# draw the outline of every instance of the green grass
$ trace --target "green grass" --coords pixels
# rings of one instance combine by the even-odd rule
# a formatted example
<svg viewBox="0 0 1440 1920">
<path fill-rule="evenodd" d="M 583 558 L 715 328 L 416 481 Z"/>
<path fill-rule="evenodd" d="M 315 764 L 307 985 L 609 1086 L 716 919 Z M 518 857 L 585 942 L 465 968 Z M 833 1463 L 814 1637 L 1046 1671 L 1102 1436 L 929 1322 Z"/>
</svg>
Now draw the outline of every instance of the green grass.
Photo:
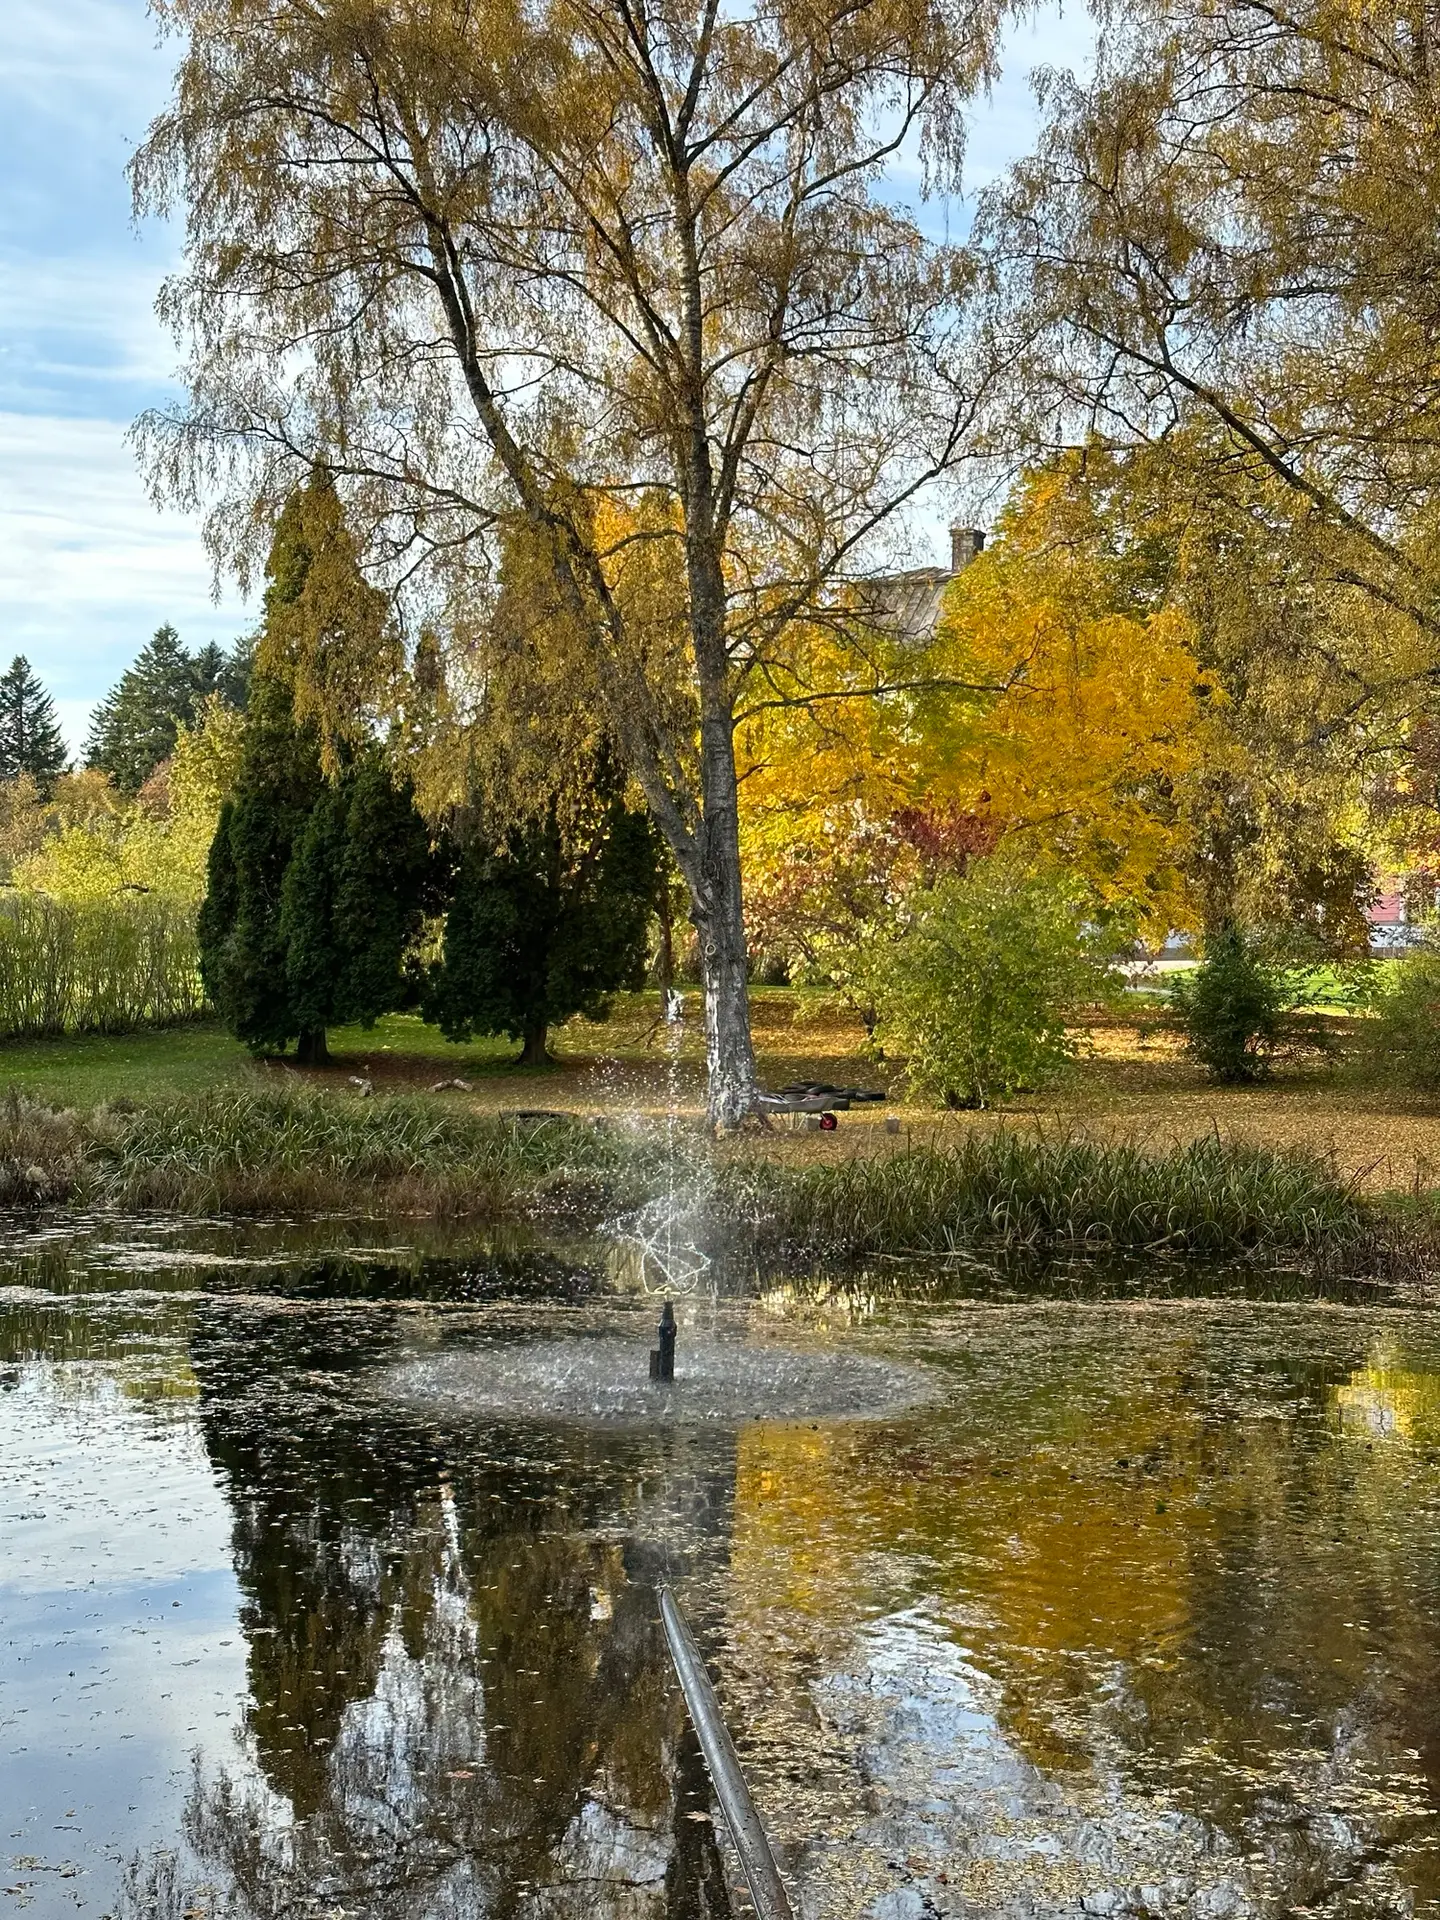
<svg viewBox="0 0 1440 1920">
<path fill-rule="evenodd" d="M 267 1084 L 276 1069 L 261 1065 L 216 1022 L 198 1022 L 113 1036 L 93 1034 L 0 1042 L 0 1094 L 8 1087 L 53 1104 L 84 1107 L 121 1097 L 145 1104 L 220 1087 Z M 515 1070 L 517 1044 L 500 1036 L 453 1044 L 415 1014 L 394 1014 L 379 1019 L 373 1028 L 335 1028 L 327 1035 L 336 1082 L 373 1068 L 384 1082 L 393 1072 L 423 1088 L 430 1078 L 515 1079 L 515 1104 L 542 1098 L 547 1069 Z M 578 1065 L 606 1058 L 653 1063 L 660 1055 L 645 1043 L 659 1012 L 657 994 L 618 995 L 611 1021 L 599 1025 L 577 1022 L 552 1032 L 551 1047 L 565 1064 Z M 834 997 L 807 990 L 761 988 L 752 997 L 757 1023 L 782 1018 L 788 1047 L 805 1044 L 790 1037 L 793 1011 L 812 1007 L 823 1014 Z M 686 1041 L 690 1056 L 704 1057 L 698 993 L 692 989 L 688 997 L 693 1018 Z"/>
<path fill-rule="evenodd" d="M 84 1035 L 0 1043 L 0 1090 L 12 1088 L 33 1099 L 63 1106 L 88 1107 L 123 1097 L 143 1104 L 180 1095 L 198 1094 L 218 1085 L 242 1083 L 258 1072 L 247 1051 L 217 1024 L 195 1023 L 116 1036 Z"/>
<path fill-rule="evenodd" d="M 143 1030 L 123 1035 L 78 1035 L 0 1043 L 0 1091 L 12 1087 L 29 1097 L 64 1106 L 87 1107 L 124 1097 L 143 1106 L 182 1095 L 197 1095 L 220 1087 L 259 1086 L 272 1071 L 261 1064 L 217 1022 L 198 1022 L 176 1027 Z M 339 1072 L 359 1071 L 368 1063 L 389 1053 L 434 1059 L 437 1077 L 495 1072 L 512 1061 L 515 1050 L 508 1042 L 487 1040 L 454 1046 L 414 1016 L 394 1016 L 379 1021 L 374 1029 L 338 1029 L 328 1040 Z"/>
</svg>

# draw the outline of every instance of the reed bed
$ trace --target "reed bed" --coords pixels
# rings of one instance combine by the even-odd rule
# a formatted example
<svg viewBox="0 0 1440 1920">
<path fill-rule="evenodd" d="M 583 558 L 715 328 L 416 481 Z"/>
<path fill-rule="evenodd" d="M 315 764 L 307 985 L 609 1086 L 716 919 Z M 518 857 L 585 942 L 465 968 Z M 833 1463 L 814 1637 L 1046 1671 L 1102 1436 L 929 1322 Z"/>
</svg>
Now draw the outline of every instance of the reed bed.
<svg viewBox="0 0 1440 1920">
<path fill-rule="evenodd" d="M 90 1032 L 118 1033 L 146 1026 L 173 1024 L 200 1016 L 204 1009 L 193 909 L 180 902 L 155 896 L 129 894 L 94 903 L 61 902 L 37 895 L 12 894 L 0 901 L 0 1040 Z"/>
<path fill-rule="evenodd" d="M 134 1111 L 102 1106 L 89 1113 L 57 1112 L 12 1093 L 0 1105 L 0 1205 L 69 1203 L 194 1214 L 345 1211 L 492 1217 L 547 1210 L 597 1216 L 614 1204 L 637 1205 L 660 1184 L 663 1145 L 653 1138 L 576 1121 L 514 1122 L 407 1096 L 361 1101 L 303 1087 L 226 1090 Z"/>
<path fill-rule="evenodd" d="M 727 1211 L 754 1219 L 760 1242 L 797 1251 L 851 1255 L 904 1251 L 931 1253 L 974 1244 L 1168 1250 L 1205 1255 L 1281 1250 L 1319 1251 L 1359 1243 L 1369 1230 L 1369 1209 L 1319 1156 L 1237 1145 L 1210 1138 L 1161 1153 L 1079 1137 L 1052 1139 L 999 1130 L 948 1146 L 900 1151 L 890 1157 L 788 1168 L 757 1157 L 730 1164 L 721 1180 Z"/>
<path fill-rule="evenodd" d="M 11 1093 L 0 1105 L 0 1206 L 75 1204 L 196 1214 L 342 1212 L 501 1218 L 548 1213 L 590 1225 L 674 1190 L 709 1219 L 718 1238 L 738 1235 L 767 1252 L 843 1258 L 885 1252 L 942 1253 L 965 1245 L 1165 1251 L 1210 1256 L 1293 1252 L 1343 1263 L 1351 1251 L 1368 1266 L 1389 1236 L 1388 1215 L 1353 1192 L 1321 1157 L 1206 1141 L 1160 1153 L 1078 1137 L 1054 1140 L 1003 1131 L 946 1145 L 800 1167 L 781 1165 L 758 1149 L 712 1158 L 698 1137 L 682 1143 L 678 1165 L 659 1131 L 577 1120 L 528 1121 L 481 1115 L 417 1095 L 365 1100 L 286 1085 L 175 1099 L 141 1111 L 57 1112 Z"/>
</svg>

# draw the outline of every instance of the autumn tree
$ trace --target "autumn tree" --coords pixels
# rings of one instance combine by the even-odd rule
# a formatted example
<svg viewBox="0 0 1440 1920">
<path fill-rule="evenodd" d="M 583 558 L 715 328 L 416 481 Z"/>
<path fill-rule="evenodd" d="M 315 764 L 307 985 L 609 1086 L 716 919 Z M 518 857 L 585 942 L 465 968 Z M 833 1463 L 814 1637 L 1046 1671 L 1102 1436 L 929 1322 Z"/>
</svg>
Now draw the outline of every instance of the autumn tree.
<svg viewBox="0 0 1440 1920">
<path fill-rule="evenodd" d="M 443 618 L 483 600 L 499 542 L 520 530 L 544 596 L 546 645 L 565 647 L 569 701 L 602 715 L 685 877 L 704 968 L 712 1119 L 736 1124 L 753 1101 L 733 734 L 744 693 L 812 611 L 843 625 L 844 583 L 878 563 L 889 528 L 924 485 L 972 451 L 983 390 L 967 326 L 972 269 L 964 252 L 930 237 L 884 176 L 895 155 L 918 150 L 930 184 L 956 184 L 966 101 L 988 69 L 999 7 L 942 0 L 829 0 L 726 14 L 711 1 L 520 8 L 433 0 L 274 0 L 257 11 L 222 0 L 161 0 L 161 19 L 184 38 L 173 107 L 155 122 L 135 165 L 139 205 L 187 209 L 187 263 L 161 304 L 188 346 L 189 408 L 144 425 L 154 481 L 163 494 L 216 499 L 209 526 L 216 555 L 243 568 L 300 471 L 322 463 L 365 533 L 368 558 Z"/>
<path fill-rule="evenodd" d="M 1196 656 L 1191 618 L 1171 596 L 1174 549 L 1125 516 L 1074 462 L 1062 461 L 1021 479 L 983 552 L 953 576 L 940 599 L 934 630 L 905 639 L 877 629 L 864 667 L 817 629 L 799 673 L 824 695 L 759 708 L 740 730 L 743 837 L 758 930 L 855 994 L 862 1015 L 871 1012 L 863 948 L 902 933 L 912 898 L 964 873 L 975 857 L 1003 847 L 1011 867 L 1065 868 L 1109 913 L 1160 935 L 1191 920 L 1190 827 L 1179 791 L 1199 759 L 1214 681 Z"/>
<path fill-rule="evenodd" d="M 1145 0 L 1111 19 L 1090 78 L 1053 78 L 1039 148 L 992 197 L 981 224 L 1017 329 L 1031 344 L 1015 361 L 1015 393 L 1040 441 L 1087 439 L 1104 449 L 1146 449 L 1222 538 L 1241 546 L 1256 530 L 1311 596 L 1338 604 L 1356 626 L 1385 625 L 1388 643 L 1346 662 L 1349 710 L 1429 699 L 1440 667 L 1440 564 L 1433 535 L 1440 462 L 1440 360 L 1435 347 L 1437 225 L 1433 184 L 1440 170 L 1433 15 L 1398 0 L 1357 8 L 1338 0 L 1303 0 L 1281 7 L 1240 0 Z"/>
</svg>

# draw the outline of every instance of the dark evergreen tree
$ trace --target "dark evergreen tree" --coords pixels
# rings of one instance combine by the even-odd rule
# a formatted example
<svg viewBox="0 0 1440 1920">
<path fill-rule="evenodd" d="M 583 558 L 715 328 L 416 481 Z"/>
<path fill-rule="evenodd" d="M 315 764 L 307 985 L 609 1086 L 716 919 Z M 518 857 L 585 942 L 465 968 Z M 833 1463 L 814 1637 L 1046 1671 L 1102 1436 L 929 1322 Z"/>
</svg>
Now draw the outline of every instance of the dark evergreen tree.
<svg viewBox="0 0 1440 1920">
<path fill-rule="evenodd" d="M 647 815 L 611 798 L 581 856 L 567 858 L 553 808 L 544 823 L 510 832 L 497 844 L 474 837 L 462 855 L 446 922 L 442 958 L 431 973 L 423 1010 L 448 1038 L 461 1041 L 476 1033 L 505 1034 L 522 1043 L 521 1064 L 539 1064 L 548 1059 L 547 1030 L 576 1013 L 603 1019 L 614 991 L 643 983 L 648 925 L 656 897 L 658 865 L 656 840 Z"/>
<path fill-rule="evenodd" d="M 293 1017 L 299 1029 L 315 1031 L 333 1024 L 370 1024 L 414 995 L 416 983 L 405 970 L 427 907 L 440 904 L 433 897 L 434 862 L 428 834 L 407 782 L 395 782 L 378 749 L 364 751 L 317 802 L 297 844 L 285 878 L 280 926 L 286 944 L 286 976 Z"/>
<path fill-rule="evenodd" d="M 295 725 L 290 689 L 262 676 L 256 679 L 248 712 L 242 761 L 234 795 L 223 807 L 209 855 L 206 894 L 198 918 L 202 976 L 209 996 L 233 1032 L 256 1052 L 280 1050 L 297 1038 L 301 1060 L 316 1062 L 325 1058 L 324 1029 L 305 1028 L 297 1019 L 289 988 L 286 936 L 282 924 L 284 881 L 294 851 L 325 791 L 315 731 Z"/>
<path fill-rule="evenodd" d="M 123 792 L 137 792 L 158 765 L 173 753 L 179 727 L 193 724 L 204 699 L 217 691 L 233 705 L 243 706 L 249 677 L 249 646 L 242 642 L 229 654 L 212 642 L 192 656 L 181 644 L 173 626 L 161 626 L 96 710 L 86 745 L 86 764 L 104 771 Z"/>
<path fill-rule="evenodd" d="M 195 709 L 211 695 L 217 695 L 233 708 L 243 711 L 247 703 L 254 648 L 253 638 L 239 639 L 229 651 L 213 642 L 205 644 L 192 658 Z"/>
<path fill-rule="evenodd" d="M 45 792 L 68 764 L 68 755 L 51 698 L 23 655 L 17 655 L 0 679 L 0 780 L 12 780 L 23 774 L 30 774 Z"/>
<path fill-rule="evenodd" d="M 312 723 L 298 723 L 282 647 L 280 665 L 257 670 L 250 682 L 243 755 L 235 793 L 222 812 L 210 853 L 206 898 L 198 918 L 203 973 L 208 993 L 237 1036 L 257 1051 L 279 1050 L 296 1039 L 300 1059 L 313 1064 L 327 1058 L 325 1028 L 332 1023 L 369 1023 L 417 989 L 404 973 L 407 956 L 430 900 L 431 860 L 428 836 L 408 785 L 396 785 L 376 747 L 352 754 L 333 782 L 324 780 L 318 735 Z M 289 622 L 324 617 L 332 594 L 350 588 L 327 573 L 317 588 L 298 495 L 281 514 L 268 564 L 264 635 L 270 639 Z"/>
</svg>

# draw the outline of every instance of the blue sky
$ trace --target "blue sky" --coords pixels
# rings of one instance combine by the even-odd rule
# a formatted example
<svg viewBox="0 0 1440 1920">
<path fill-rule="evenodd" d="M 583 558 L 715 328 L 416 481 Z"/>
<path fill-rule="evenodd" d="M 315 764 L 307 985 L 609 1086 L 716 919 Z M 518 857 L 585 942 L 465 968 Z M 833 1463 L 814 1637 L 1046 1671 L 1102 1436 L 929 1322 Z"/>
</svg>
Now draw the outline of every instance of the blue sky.
<svg viewBox="0 0 1440 1920">
<path fill-rule="evenodd" d="M 159 42 L 142 0 L 4 0 L 0 10 L 0 657 L 24 652 L 55 696 L 68 739 L 78 748 L 92 707 L 158 624 L 170 620 L 190 647 L 213 638 L 227 643 L 249 624 L 250 613 L 226 585 L 218 602 L 195 520 L 150 504 L 124 436 L 138 412 L 172 395 L 175 349 L 152 315 L 160 280 L 178 259 L 177 235 L 154 222 L 137 231 L 131 221 L 124 164 L 166 95 L 173 49 Z M 974 116 L 970 166 L 977 187 L 1027 149 L 1035 122 L 1028 75 L 1036 65 L 1082 59 L 1092 34 L 1081 6 L 1045 7 L 1011 38 L 1000 86 Z"/>
</svg>

